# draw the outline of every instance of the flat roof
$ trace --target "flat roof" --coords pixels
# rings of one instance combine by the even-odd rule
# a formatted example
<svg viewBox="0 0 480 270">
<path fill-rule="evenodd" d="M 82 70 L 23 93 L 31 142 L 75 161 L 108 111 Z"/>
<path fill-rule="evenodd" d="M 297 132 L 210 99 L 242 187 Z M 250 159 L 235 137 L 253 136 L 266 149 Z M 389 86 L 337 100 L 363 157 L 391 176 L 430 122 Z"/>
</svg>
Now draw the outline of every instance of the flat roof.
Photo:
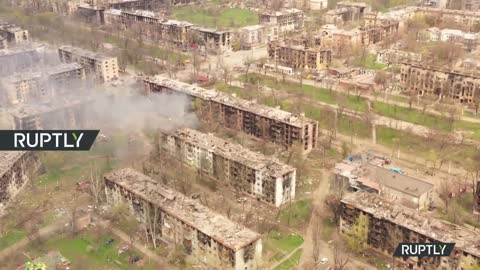
<svg viewBox="0 0 480 270">
<path fill-rule="evenodd" d="M 72 63 L 64 63 L 57 65 L 43 68 L 43 70 L 39 71 L 31 71 L 16 73 L 9 76 L 1 80 L 6 83 L 17 83 L 17 82 L 39 78 L 42 78 L 43 74 L 45 74 L 49 76 L 61 73 L 84 68 L 81 65 L 75 62 Z"/>
<path fill-rule="evenodd" d="M 240 224 L 238 224 L 215 212 L 203 205 L 201 203 L 163 185 L 149 177 L 131 168 L 126 168 L 109 173 L 104 176 L 106 180 L 114 183 L 122 187 L 140 197 L 158 206 L 167 213 L 181 220 L 222 244 L 236 251 L 260 239 L 261 235 L 251 230 Z"/>
<path fill-rule="evenodd" d="M 363 176 L 372 180 L 384 186 L 412 196 L 419 197 L 424 194 L 432 190 L 433 190 L 434 185 L 430 183 L 421 180 L 401 173 L 394 172 L 389 169 L 367 163 L 362 165 L 359 169 L 366 173 L 358 176 Z"/>
<path fill-rule="evenodd" d="M 243 99 L 224 93 L 185 83 L 158 75 L 144 79 L 144 81 L 171 89 L 175 91 L 206 100 L 209 100 L 227 105 L 241 110 L 246 111 L 290 125 L 301 128 L 306 124 L 315 122 L 317 122 L 309 118 L 300 115 L 296 115 L 289 112 L 274 108 L 259 104 L 254 101 L 250 101 Z"/>
<path fill-rule="evenodd" d="M 89 97 L 89 98 L 80 99 L 76 98 L 68 99 L 64 98 L 64 99 L 55 100 L 54 102 L 49 102 L 34 104 L 26 104 L 22 107 L 19 108 L 12 112 L 12 116 L 16 118 L 23 118 L 27 117 L 40 115 L 46 113 L 67 108 L 73 106 L 86 103 L 91 102 L 93 98 Z"/>
<path fill-rule="evenodd" d="M 292 8 L 288 9 L 283 9 L 279 11 L 270 11 L 268 10 L 261 13 L 261 15 L 276 16 L 288 15 L 298 13 L 302 13 L 303 15 L 303 11 L 295 8 Z"/>
<path fill-rule="evenodd" d="M 170 135 L 181 139 L 200 148 L 214 153 L 228 159 L 238 162 L 256 170 L 264 170 L 268 171 L 270 176 L 277 178 L 282 176 L 290 172 L 294 172 L 295 168 L 284 163 L 273 157 L 269 157 L 259 153 L 250 150 L 242 145 L 229 142 L 213 135 L 200 132 L 199 131 L 187 128 L 181 128 L 170 134 Z"/>
<path fill-rule="evenodd" d="M 448 243 L 453 241 L 456 248 L 480 258 L 480 233 L 458 225 L 432 217 L 427 213 L 421 212 L 395 203 L 380 196 L 371 193 L 358 191 L 345 196 L 342 200 L 344 204 L 349 205 L 362 211 L 371 214 L 374 218 L 386 220 L 401 226 L 437 241 Z"/>
<path fill-rule="evenodd" d="M 100 61 L 107 60 L 114 58 L 116 57 L 110 57 L 102 54 L 96 53 L 92 51 L 86 50 L 85 49 L 71 46 L 62 46 L 58 49 L 61 50 L 66 51 L 71 53 L 77 55 L 88 58 L 93 59 Z"/>
<path fill-rule="evenodd" d="M 4 174 L 8 172 L 13 165 L 24 155 L 27 153 L 24 151 L 0 151 L 0 177 L 3 177 Z"/>
</svg>

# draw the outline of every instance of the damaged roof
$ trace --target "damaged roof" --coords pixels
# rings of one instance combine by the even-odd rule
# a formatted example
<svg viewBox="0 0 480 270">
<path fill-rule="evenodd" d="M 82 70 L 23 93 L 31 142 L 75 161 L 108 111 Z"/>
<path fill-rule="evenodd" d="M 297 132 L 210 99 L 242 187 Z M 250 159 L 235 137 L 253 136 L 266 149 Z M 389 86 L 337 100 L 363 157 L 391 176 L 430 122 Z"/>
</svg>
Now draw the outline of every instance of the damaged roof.
<svg viewBox="0 0 480 270">
<path fill-rule="evenodd" d="M 269 118 L 286 124 L 301 128 L 308 123 L 317 122 L 301 115 L 296 115 L 289 112 L 256 103 L 255 101 L 250 101 L 243 99 L 224 93 L 213 90 L 206 89 L 198 86 L 192 85 L 158 75 L 144 79 L 146 82 L 165 87 L 169 89 L 202 99 L 216 102 L 245 111 L 267 118 Z"/>
<path fill-rule="evenodd" d="M 112 57 L 106 56 L 98 53 L 80 48 L 71 46 L 63 46 L 59 47 L 59 50 L 65 51 L 73 54 L 76 55 L 99 61 L 102 61 L 111 59 L 115 57 Z"/>
<path fill-rule="evenodd" d="M 456 248 L 480 258 L 480 233 L 458 225 L 432 217 L 426 214 L 395 203 L 379 196 L 366 192 L 359 191 L 346 196 L 341 200 L 344 204 L 352 206 L 362 211 L 371 214 L 374 218 L 386 220 L 437 241 L 448 243 L 454 242 Z"/>
<path fill-rule="evenodd" d="M 105 180 L 112 182 L 126 189 L 145 200 L 160 207 L 165 212 L 181 220 L 222 244 L 236 251 L 260 239 L 261 235 L 243 226 L 232 221 L 208 208 L 197 201 L 188 197 L 161 184 L 147 176 L 131 168 L 126 168 L 109 173 L 105 175 Z"/>
<path fill-rule="evenodd" d="M 295 168 L 284 163 L 273 157 L 268 157 L 262 154 L 250 150 L 238 144 L 232 143 L 217 137 L 211 134 L 207 134 L 188 128 L 181 128 L 174 132 L 172 136 L 179 138 L 202 149 L 210 151 L 227 159 L 233 160 L 256 170 L 266 170 L 271 176 L 276 178 L 284 175 L 287 173 L 295 171 Z"/>
</svg>

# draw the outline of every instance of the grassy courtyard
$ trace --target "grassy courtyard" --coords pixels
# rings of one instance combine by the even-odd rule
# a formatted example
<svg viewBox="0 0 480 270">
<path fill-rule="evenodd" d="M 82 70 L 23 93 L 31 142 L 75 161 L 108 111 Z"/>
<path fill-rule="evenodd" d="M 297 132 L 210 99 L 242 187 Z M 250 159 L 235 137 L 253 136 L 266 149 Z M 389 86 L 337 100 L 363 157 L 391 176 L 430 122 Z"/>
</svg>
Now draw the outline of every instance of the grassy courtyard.
<svg viewBox="0 0 480 270">
<path fill-rule="evenodd" d="M 217 28 L 238 28 L 250 25 L 258 24 L 258 15 L 248 9 L 230 8 L 223 8 L 216 6 L 187 5 L 182 7 L 175 7 L 172 16 L 174 19 L 187 21 L 191 23 L 197 24 L 208 27 Z"/>
</svg>

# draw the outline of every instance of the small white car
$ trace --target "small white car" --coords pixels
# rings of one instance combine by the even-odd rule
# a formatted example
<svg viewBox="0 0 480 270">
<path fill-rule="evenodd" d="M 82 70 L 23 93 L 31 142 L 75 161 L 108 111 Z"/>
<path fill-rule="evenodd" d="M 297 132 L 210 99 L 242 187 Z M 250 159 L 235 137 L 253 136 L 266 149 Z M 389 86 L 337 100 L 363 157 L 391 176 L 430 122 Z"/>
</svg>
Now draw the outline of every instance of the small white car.
<svg viewBox="0 0 480 270">
<path fill-rule="evenodd" d="M 325 257 L 321 259 L 320 262 L 321 264 L 325 264 L 328 263 L 328 258 Z"/>
</svg>

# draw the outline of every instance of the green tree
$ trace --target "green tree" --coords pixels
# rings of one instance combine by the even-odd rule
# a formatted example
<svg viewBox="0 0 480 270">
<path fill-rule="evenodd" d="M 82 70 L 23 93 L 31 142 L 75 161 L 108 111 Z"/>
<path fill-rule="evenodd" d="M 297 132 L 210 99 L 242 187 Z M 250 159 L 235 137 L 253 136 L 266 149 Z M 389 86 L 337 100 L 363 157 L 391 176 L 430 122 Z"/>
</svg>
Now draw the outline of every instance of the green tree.
<svg viewBox="0 0 480 270">
<path fill-rule="evenodd" d="M 368 243 L 367 244 L 368 234 L 369 220 L 367 216 L 361 213 L 357 218 L 355 223 L 351 227 L 350 229 L 345 235 L 346 240 L 348 245 L 352 251 L 358 254 L 362 254 L 366 250 Z"/>
</svg>

